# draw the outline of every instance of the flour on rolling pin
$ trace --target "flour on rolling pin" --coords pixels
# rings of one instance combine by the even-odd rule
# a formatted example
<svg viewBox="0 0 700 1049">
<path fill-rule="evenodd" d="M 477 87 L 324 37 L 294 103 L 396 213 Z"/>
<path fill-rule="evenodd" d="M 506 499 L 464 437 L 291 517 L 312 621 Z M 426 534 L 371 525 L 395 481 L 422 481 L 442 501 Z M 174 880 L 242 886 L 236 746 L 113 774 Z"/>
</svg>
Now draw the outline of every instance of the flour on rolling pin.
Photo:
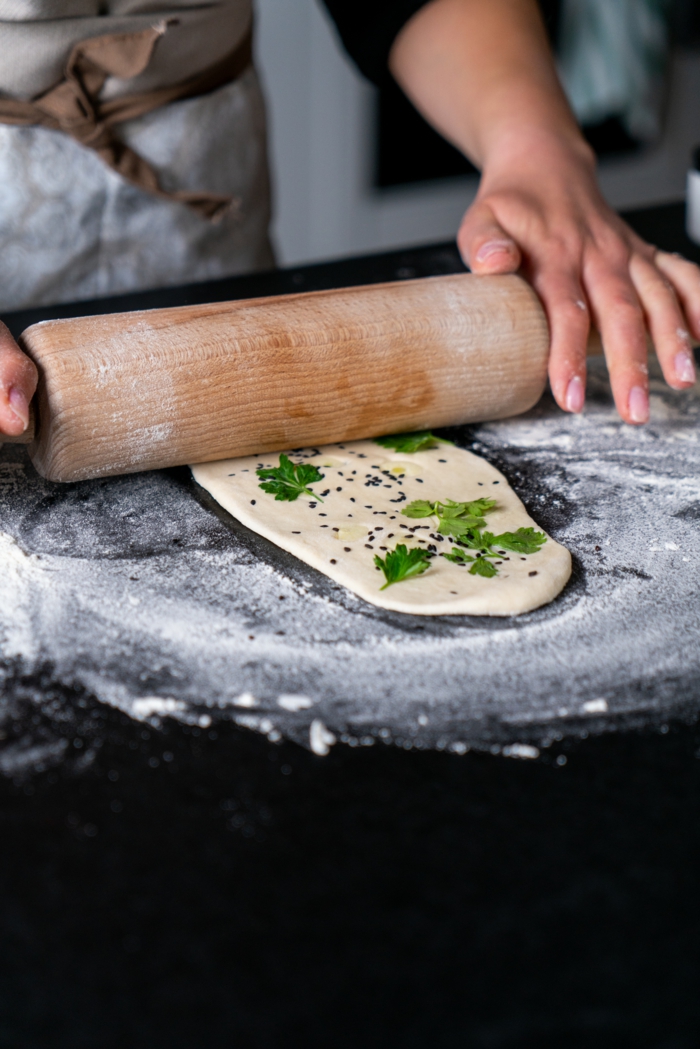
<svg viewBox="0 0 700 1049">
<path fill-rule="evenodd" d="M 428 435 L 411 436 L 338 444 L 289 452 L 225 460 L 191 467 L 195 480 L 242 523 L 373 604 L 391 610 L 420 615 L 518 615 L 548 603 L 563 589 L 571 574 L 570 552 L 540 530 L 502 475 L 482 458 Z"/>
</svg>

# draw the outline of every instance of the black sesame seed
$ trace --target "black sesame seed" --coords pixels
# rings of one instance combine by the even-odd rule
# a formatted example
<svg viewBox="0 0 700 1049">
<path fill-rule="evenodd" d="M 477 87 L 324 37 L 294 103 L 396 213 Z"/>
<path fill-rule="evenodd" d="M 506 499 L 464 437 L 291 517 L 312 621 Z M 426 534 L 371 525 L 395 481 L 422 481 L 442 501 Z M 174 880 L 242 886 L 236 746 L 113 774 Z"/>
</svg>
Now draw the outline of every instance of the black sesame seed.
<svg viewBox="0 0 700 1049">
<path fill-rule="evenodd" d="M 318 516 L 322 516 L 326 517 L 328 515 L 325 513 L 321 512 L 320 511 Z"/>
<path fill-rule="evenodd" d="M 388 548 L 384 546 L 380 546 L 379 549 L 386 551 Z"/>
<path fill-rule="evenodd" d="M 527 559 L 526 557 L 521 557 L 520 559 L 524 561 L 528 560 Z"/>
<path fill-rule="evenodd" d="M 492 483 L 495 485 L 501 483 L 498 481 L 493 481 Z"/>
<path fill-rule="evenodd" d="M 535 576 L 539 573 L 535 570 L 531 571 L 528 574 L 530 577 Z"/>
<path fill-rule="evenodd" d="M 342 487 L 337 487 L 336 490 L 337 491 L 339 492 L 342 491 Z"/>
<path fill-rule="evenodd" d="M 351 552 L 351 548 L 347 547 L 345 547 L 344 550 L 346 552 Z"/>
<path fill-rule="evenodd" d="M 338 532 L 339 530 L 339 528 L 338 527 L 334 527 L 331 529 L 335 532 Z"/>
<path fill-rule="evenodd" d="M 418 478 L 416 478 L 416 481 L 419 483 L 424 483 L 422 479 Z"/>
<path fill-rule="evenodd" d="M 388 533 L 388 534 L 387 538 L 391 538 L 394 537 L 394 533 Z"/>
<path fill-rule="evenodd" d="M 332 564 L 336 564 L 337 563 L 336 559 L 330 559 L 330 563 Z"/>
<path fill-rule="evenodd" d="M 256 500 L 251 500 L 251 505 L 256 505 Z"/>
<path fill-rule="evenodd" d="M 372 506 L 370 505 L 366 505 L 365 508 L 372 509 Z"/>
<path fill-rule="evenodd" d="M 331 490 L 329 489 L 327 489 L 320 494 L 322 495 L 320 496 L 325 497 L 329 495 Z"/>
<path fill-rule="evenodd" d="M 372 549 L 372 547 L 370 543 L 366 543 L 365 546 L 366 547 Z"/>
<path fill-rule="evenodd" d="M 352 501 L 354 503 L 356 501 L 354 497 L 350 497 L 350 501 Z"/>
<path fill-rule="evenodd" d="M 441 463 L 446 463 L 447 461 L 448 460 L 441 459 L 437 460 Z"/>
<path fill-rule="evenodd" d="M 301 532 L 299 531 L 292 531 L 292 534 L 301 534 Z"/>
<path fill-rule="evenodd" d="M 279 600 L 285 600 L 285 596 L 283 595 L 279 595 Z"/>
</svg>

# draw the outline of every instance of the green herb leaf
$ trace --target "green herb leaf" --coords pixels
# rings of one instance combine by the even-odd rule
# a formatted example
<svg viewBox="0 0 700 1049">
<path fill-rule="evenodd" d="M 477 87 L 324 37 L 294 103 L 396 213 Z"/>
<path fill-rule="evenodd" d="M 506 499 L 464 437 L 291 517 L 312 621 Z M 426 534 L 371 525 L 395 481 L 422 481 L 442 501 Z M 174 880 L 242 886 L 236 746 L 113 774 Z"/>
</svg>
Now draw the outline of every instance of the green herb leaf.
<svg viewBox="0 0 700 1049">
<path fill-rule="evenodd" d="M 474 557 L 457 548 L 453 548 L 451 553 L 444 553 L 442 556 L 449 561 L 458 564 L 471 563 L 476 560 Z"/>
<path fill-rule="evenodd" d="M 496 499 L 482 498 L 466 504 L 466 513 L 473 516 L 482 516 L 494 510 L 496 506 Z"/>
<path fill-rule="evenodd" d="M 470 529 L 461 535 L 454 538 L 459 538 L 460 543 L 470 549 L 486 552 L 489 548 L 485 545 L 482 533 L 477 529 Z"/>
<path fill-rule="evenodd" d="M 498 570 L 491 562 L 488 558 L 495 556 L 487 554 L 480 557 L 474 557 L 454 547 L 451 553 L 442 555 L 444 558 L 456 564 L 472 564 L 469 570 L 470 574 L 491 578 L 498 575 Z"/>
<path fill-rule="evenodd" d="M 460 538 L 463 536 L 468 536 L 473 529 L 481 529 L 486 523 L 484 519 L 480 517 L 447 517 L 439 519 L 437 531 L 441 534 Z"/>
<path fill-rule="evenodd" d="M 383 590 L 394 583 L 420 575 L 430 567 L 430 555 L 428 551 L 418 548 L 409 549 L 403 544 L 397 544 L 394 550 L 387 553 L 384 559 L 375 554 L 374 561 L 375 565 L 382 570 L 387 582 L 379 589 Z"/>
<path fill-rule="evenodd" d="M 547 539 L 544 533 L 536 531 L 531 527 L 521 528 L 514 532 L 507 532 L 494 536 L 489 533 L 483 533 L 484 542 L 491 547 L 499 547 L 522 554 L 532 554 L 538 552 Z"/>
<path fill-rule="evenodd" d="M 439 520 L 438 530 L 443 534 L 459 537 L 473 529 L 482 527 L 486 524 L 482 515 L 491 511 L 496 507 L 496 501 L 492 499 L 480 499 L 470 502 L 457 502 L 450 500 L 432 503 L 426 500 L 414 500 L 402 511 L 402 515 L 412 518 L 424 518 L 430 516 L 436 516 Z"/>
<path fill-rule="evenodd" d="M 415 500 L 408 504 L 406 508 L 401 511 L 403 515 L 412 518 L 424 518 L 435 514 L 435 505 L 425 500 Z"/>
<path fill-rule="evenodd" d="M 300 495 L 305 494 L 322 503 L 323 499 L 308 488 L 308 485 L 322 480 L 324 476 L 315 465 L 303 463 L 293 463 L 285 454 L 280 454 L 279 467 L 259 469 L 255 471 L 260 480 L 259 487 L 268 494 L 274 495 L 277 501 L 295 501 Z"/>
<path fill-rule="evenodd" d="M 498 575 L 498 570 L 490 561 L 483 557 L 475 559 L 469 570 L 469 574 L 490 578 Z"/>
<path fill-rule="evenodd" d="M 429 431 L 418 431 L 409 433 L 383 436 L 375 439 L 375 443 L 387 448 L 391 448 L 400 453 L 406 453 L 410 454 L 435 447 L 441 443 L 450 444 L 454 443 L 437 437 Z"/>
</svg>

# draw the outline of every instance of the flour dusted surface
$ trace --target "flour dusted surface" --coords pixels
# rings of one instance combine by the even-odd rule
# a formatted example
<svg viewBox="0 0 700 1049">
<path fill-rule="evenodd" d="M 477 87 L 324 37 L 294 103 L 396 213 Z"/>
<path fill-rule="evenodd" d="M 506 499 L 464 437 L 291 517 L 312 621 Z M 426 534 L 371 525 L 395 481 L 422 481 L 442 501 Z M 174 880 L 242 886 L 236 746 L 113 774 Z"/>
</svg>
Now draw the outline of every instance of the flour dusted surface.
<svg viewBox="0 0 700 1049">
<path fill-rule="evenodd" d="M 571 575 L 571 558 L 567 550 L 549 537 L 541 550 L 526 557 L 508 550 L 497 560 L 498 574 L 491 578 L 470 574 L 468 565 L 458 565 L 440 556 L 455 547 L 448 537 L 438 534 L 434 518 L 411 519 L 401 513 L 413 500 L 469 502 L 482 498 L 496 499 L 496 507 L 488 515 L 488 529 L 495 534 L 536 525 L 501 473 L 480 457 L 447 443 L 411 454 L 391 451 L 370 440 L 288 452 L 291 460 L 316 466 L 323 476 L 312 488 L 318 499 L 303 494 L 294 501 L 279 501 L 261 489 L 257 469 L 278 466 L 280 456 L 268 454 L 192 466 L 194 479 L 239 521 L 373 604 L 390 610 L 422 615 L 460 614 L 508 616 L 527 612 L 549 602 L 561 591 Z M 383 558 L 400 543 L 409 548 L 420 547 L 434 554 L 426 573 L 381 589 L 386 580 L 374 561 L 375 554 Z"/>
</svg>

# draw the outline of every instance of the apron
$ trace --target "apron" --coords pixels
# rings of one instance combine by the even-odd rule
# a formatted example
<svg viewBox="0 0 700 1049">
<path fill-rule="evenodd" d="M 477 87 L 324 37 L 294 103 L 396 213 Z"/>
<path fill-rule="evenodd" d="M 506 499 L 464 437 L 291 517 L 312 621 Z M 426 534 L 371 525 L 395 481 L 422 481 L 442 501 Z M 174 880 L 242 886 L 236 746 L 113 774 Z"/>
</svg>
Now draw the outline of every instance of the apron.
<svg viewBox="0 0 700 1049">
<path fill-rule="evenodd" d="M 187 0 L 167 0 L 167 8 L 155 8 L 151 0 L 0 0 L 0 221 L 0 311 L 223 277 L 272 267 L 274 261 L 267 234 L 270 214 L 264 106 L 256 73 L 247 58 L 232 69 L 230 82 L 219 70 L 233 52 L 239 56 L 252 27 L 250 0 L 223 0 L 198 7 Z M 104 112 L 138 113 L 106 130 L 102 128 Z M 94 105 L 98 115 L 86 132 L 82 112 Z M 170 87 L 177 100 L 157 106 L 158 100 Z M 107 45 L 112 61 L 94 64 Z M 215 200 L 207 218 L 200 196 Z M 77 54 L 77 83 L 67 83 Z M 72 106 L 82 122 L 77 131 Z M 218 71 L 212 91 L 210 70 Z M 97 149 L 106 136 L 112 145 Z M 66 112 L 56 121 L 57 105 Z M 131 104 L 150 99 L 150 105 Z"/>
</svg>

